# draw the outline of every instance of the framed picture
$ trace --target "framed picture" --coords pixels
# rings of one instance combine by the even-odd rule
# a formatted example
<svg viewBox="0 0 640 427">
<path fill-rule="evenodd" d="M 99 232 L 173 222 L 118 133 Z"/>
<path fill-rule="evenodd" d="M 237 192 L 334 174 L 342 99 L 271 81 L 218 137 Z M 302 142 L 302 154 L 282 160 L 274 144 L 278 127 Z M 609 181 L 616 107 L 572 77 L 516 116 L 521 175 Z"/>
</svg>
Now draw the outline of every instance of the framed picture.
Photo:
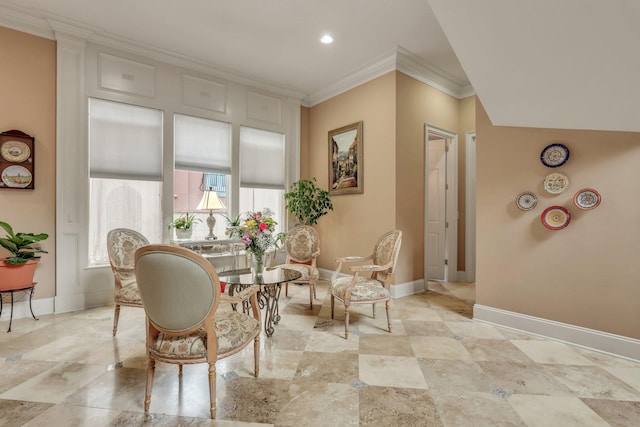
<svg viewBox="0 0 640 427">
<path fill-rule="evenodd" d="M 34 138 L 18 130 L 11 130 L 0 133 L 0 189 L 34 189 L 34 165 L 35 161 L 34 144 Z"/>
<path fill-rule="evenodd" d="M 359 194 L 363 193 L 363 123 L 362 121 L 333 130 L 328 133 L 329 151 L 329 195 L 355 194 Z"/>
</svg>

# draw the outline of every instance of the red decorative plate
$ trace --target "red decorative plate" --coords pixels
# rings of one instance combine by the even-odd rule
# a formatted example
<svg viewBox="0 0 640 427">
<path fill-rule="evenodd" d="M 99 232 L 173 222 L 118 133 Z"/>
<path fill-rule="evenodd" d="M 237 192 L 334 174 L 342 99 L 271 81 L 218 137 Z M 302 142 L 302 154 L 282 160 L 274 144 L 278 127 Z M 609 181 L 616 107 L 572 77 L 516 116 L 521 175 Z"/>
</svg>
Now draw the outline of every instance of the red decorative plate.
<svg viewBox="0 0 640 427">
<path fill-rule="evenodd" d="M 541 220 L 543 224 L 547 229 L 554 230 L 560 230 L 568 226 L 570 222 L 571 218 L 570 212 L 565 208 L 561 206 L 551 206 L 543 211 L 541 216 Z"/>
</svg>

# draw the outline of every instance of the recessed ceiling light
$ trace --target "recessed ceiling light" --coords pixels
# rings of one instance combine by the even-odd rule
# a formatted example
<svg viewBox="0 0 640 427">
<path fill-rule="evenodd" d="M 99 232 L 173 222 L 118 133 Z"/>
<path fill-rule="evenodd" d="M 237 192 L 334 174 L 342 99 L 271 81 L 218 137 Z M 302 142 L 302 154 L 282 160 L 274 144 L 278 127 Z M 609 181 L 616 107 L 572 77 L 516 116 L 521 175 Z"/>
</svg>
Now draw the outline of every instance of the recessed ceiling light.
<svg viewBox="0 0 640 427">
<path fill-rule="evenodd" d="M 321 37 L 320 41 L 325 44 L 329 44 L 333 42 L 333 40 L 334 40 L 332 36 L 328 34 L 326 34 Z"/>
</svg>

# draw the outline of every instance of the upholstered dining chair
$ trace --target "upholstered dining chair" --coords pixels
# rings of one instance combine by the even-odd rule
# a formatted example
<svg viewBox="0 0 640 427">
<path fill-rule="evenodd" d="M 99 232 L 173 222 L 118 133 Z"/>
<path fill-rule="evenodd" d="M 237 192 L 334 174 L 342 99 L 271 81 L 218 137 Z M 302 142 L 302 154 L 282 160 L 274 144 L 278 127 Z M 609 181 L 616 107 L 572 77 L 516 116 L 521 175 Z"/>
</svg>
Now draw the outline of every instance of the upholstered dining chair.
<svg viewBox="0 0 640 427">
<path fill-rule="evenodd" d="M 147 238 L 137 231 L 125 228 L 117 228 L 109 231 L 107 235 L 107 243 L 108 255 L 112 271 L 114 276 L 115 290 L 114 296 L 115 306 L 113 330 L 113 336 L 116 336 L 117 332 L 120 310 L 121 306 L 137 307 L 142 308 L 142 304 L 135 278 L 134 262 L 135 252 L 138 248 L 149 244 Z"/>
<path fill-rule="evenodd" d="M 379 302 L 385 302 L 388 329 L 391 333 L 391 325 L 389 313 L 390 309 L 390 295 L 389 290 L 401 246 L 402 234 L 401 230 L 394 230 L 384 234 L 377 242 L 371 255 L 365 257 L 351 256 L 336 259 L 338 266 L 332 275 L 331 286 L 331 318 L 334 319 L 334 303 L 336 299 L 342 302 L 345 308 L 345 338 L 348 338 L 349 329 L 349 309 L 352 304 L 373 304 L 373 319 L 376 315 L 375 304 Z M 343 264 L 358 263 L 348 268 L 353 275 L 339 277 Z"/>
<path fill-rule="evenodd" d="M 285 264 L 278 265 L 277 267 L 290 269 L 298 271 L 302 274 L 301 278 L 295 281 L 285 283 L 285 296 L 288 296 L 288 289 L 289 283 L 304 284 L 309 284 L 310 302 L 310 309 L 313 309 L 313 299 L 317 298 L 315 285 L 319 276 L 319 272 L 316 266 L 316 259 L 320 254 L 318 233 L 313 227 L 306 225 L 301 225 L 293 228 L 288 231 L 284 246 L 286 253 L 286 257 Z"/>
<path fill-rule="evenodd" d="M 248 287 L 235 296 L 237 302 L 249 299 L 252 315 L 234 311 L 218 311 L 221 293 L 218 275 L 210 262 L 200 255 L 188 249 L 169 245 L 148 245 L 137 250 L 135 258 L 136 276 L 147 322 L 146 345 L 148 361 L 144 412 L 148 415 L 156 362 L 178 364 L 182 373 L 182 364 L 209 363 L 208 374 L 211 418 L 216 418 L 216 361 L 239 352 L 253 341 L 254 344 L 254 375 L 258 378 L 261 322 L 257 298 L 258 286 Z"/>
</svg>

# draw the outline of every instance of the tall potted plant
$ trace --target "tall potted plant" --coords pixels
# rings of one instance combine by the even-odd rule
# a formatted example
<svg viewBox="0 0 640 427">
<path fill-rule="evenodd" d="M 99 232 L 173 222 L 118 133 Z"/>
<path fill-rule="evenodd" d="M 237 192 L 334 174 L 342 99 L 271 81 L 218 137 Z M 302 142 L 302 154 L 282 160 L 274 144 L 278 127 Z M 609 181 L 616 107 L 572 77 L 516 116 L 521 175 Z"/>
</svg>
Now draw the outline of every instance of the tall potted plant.
<svg viewBox="0 0 640 427">
<path fill-rule="evenodd" d="M 15 233 L 12 227 L 8 223 L 0 221 L 0 227 L 5 230 L 6 234 L 4 238 L 0 238 L 0 245 L 10 252 L 11 256 L 5 258 L 0 261 L 0 289 L 4 290 L 9 289 L 17 289 L 29 286 L 33 283 L 33 277 L 35 273 L 35 269 L 40 259 L 39 253 L 48 253 L 39 246 L 34 244 L 48 238 L 48 234 L 42 233 L 38 234 L 17 232 L 19 233 Z"/>
<path fill-rule="evenodd" d="M 290 188 L 289 192 L 285 193 L 286 209 L 298 220 L 297 225 L 313 225 L 317 224 L 319 218 L 327 214 L 329 210 L 333 210 L 333 205 L 330 199 L 328 191 L 319 188 L 316 184 L 316 178 L 310 180 L 300 180 L 293 183 Z"/>
</svg>

